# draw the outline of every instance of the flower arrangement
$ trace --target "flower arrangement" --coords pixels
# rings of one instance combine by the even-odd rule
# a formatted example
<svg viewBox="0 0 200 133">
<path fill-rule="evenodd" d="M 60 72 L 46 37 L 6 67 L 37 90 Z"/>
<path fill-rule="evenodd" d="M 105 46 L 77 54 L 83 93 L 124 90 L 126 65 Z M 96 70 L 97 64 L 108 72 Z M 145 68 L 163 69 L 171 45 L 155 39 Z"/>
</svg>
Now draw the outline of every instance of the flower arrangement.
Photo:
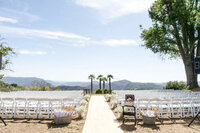
<svg viewBox="0 0 200 133">
<path fill-rule="evenodd" d="M 142 117 L 143 115 L 143 120 L 144 124 L 155 124 L 155 121 L 158 114 L 158 108 L 153 108 L 151 107 L 150 109 L 145 111 L 141 111 Z"/>
<path fill-rule="evenodd" d="M 108 94 L 106 94 L 105 98 L 107 102 L 110 102 L 112 95 Z"/>
<path fill-rule="evenodd" d="M 85 100 L 88 102 L 89 102 L 90 95 L 86 95 L 82 98 Z"/>
<path fill-rule="evenodd" d="M 83 117 L 83 113 L 86 111 L 85 106 L 80 106 L 75 109 L 75 110 L 78 115 L 78 118 L 82 118 Z"/>
<path fill-rule="evenodd" d="M 116 100 L 112 100 L 111 103 L 111 109 L 115 109 L 117 106 L 117 101 Z"/>
<path fill-rule="evenodd" d="M 83 98 L 80 102 L 80 105 L 83 106 L 87 105 L 89 103 L 84 99 Z"/>
</svg>

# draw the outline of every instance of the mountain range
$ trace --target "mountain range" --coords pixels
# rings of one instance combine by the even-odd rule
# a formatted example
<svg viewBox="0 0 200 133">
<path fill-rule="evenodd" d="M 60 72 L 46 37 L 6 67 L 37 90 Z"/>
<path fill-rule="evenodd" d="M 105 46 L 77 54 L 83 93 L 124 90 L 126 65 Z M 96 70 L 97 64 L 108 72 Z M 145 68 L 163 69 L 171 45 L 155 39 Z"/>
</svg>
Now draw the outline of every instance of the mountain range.
<svg viewBox="0 0 200 133">
<path fill-rule="evenodd" d="M 42 87 L 44 86 L 57 87 L 63 90 L 80 90 L 86 88 L 90 88 L 90 82 L 63 82 L 57 81 L 45 80 L 40 78 L 32 77 L 5 77 L 1 80 L 6 83 L 12 84 L 14 83 L 19 85 L 20 86 L 26 86 L 31 87 L 35 86 Z M 117 90 L 124 89 L 162 89 L 165 84 L 166 83 L 159 83 L 161 84 L 155 83 L 147 83 L 133 82 L 126 80 L 120 80 L 118 81 L 113 81 L 112 84 L 112 88 Z M 98 81 L 94 81 L 94 89 L 99 88 L 99 83 Z M 108 88 L 108 83 L 106 83 L 106 88 Z"/>
</svg>

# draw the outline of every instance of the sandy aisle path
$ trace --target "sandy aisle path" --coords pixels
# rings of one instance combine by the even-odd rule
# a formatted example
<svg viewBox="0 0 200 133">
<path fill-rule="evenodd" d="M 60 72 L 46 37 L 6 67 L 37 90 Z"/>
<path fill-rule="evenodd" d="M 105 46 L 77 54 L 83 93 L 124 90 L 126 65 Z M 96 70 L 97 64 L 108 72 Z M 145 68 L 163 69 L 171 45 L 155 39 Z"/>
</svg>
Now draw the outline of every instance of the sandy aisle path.
<svg viewBox="0 0 200 133">
<path fill-rule="evenodd" d="M 116 119 L 113 113 L 110 109 L 108 105 L 105 101 L 105 100 L 104 96 L 92 96 L 89 103 L 89 107 L 87 116 L 85 124 L 83 129 L 83 133 L 122 133 L 124 132 L 120 129 L 119 124 Z"/>
</svg>

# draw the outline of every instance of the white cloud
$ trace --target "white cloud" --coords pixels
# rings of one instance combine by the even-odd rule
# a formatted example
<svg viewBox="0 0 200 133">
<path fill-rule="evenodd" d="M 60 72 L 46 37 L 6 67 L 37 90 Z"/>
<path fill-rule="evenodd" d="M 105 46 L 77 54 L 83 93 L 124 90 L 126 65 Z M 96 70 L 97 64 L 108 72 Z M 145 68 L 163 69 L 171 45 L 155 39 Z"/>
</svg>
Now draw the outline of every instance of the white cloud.
<svg viewBox="0 0 200 133">
<path fill-rule="evenodd" d="M 90 40 L 90 38 L 83 36 L 71 33 L 64 32 L 60 32 L 45 30 L 38 30 L 34 29 L 20 28 L 12 27 L 0 25 L 0 32 L 4 33 L 9 34 L 27 37 L 36 37 L 52 39 L 63 39 L 61 38 L 67 39 L 65 38 L 69 39 L 73 39 L 86 40 Z"/>
<path fill-rule="evenodd" d="M 77 3 L 76 4 L 86 7 L 92 8 L 98 11 L 100 15 L 106 19 L 111 19 L 130 14 L 146 11 L 155 0 L 73 0 Z"/>
<path fill-rule="evenodd" d="M 11 9 L 5 8 L 0 7 L 1 12 L 0 13 L 1 15 L 5 14 L 11 17 L 11 16 L 15 16 L 15 17 L 19 19 L 17 20 L 20 20 L 32 22 L 36 21 L 40 19 L 41 18 L 35 15 L 24 11 L 20 11 Z"/>
<path fill-rule="evenodd" d="M 97 41 L 98 40 L 93 41 L 89 41 L 88 44 L 92 45 L 93 44 L 98 45 L 102 45 L 111 47 L 124 46 L 131 46 L 129 45 L 135 46 L 139 46 L 140 42 L 138 41 L 127 39 L 111 39 L 107 40 L 103 40 Z"/>
<path fill-rule="evenodd" d="M 102 44 L 104 45 L 111 46 L 120 46 L 133 45 L 138 45 L 136 41 L 134 40 L 119 40 L 113 39 L 111 40 L 104 40 Z"/>
<path fill-rule="evenodd" d="M 25 50 L 21 50 L 17 52 L 20 54 L 25 55 L 46 55 L 47 53 L 43 51 L 33 51 Z"/>
<path fill-rule="evenodd" d="M 0 16 L 0 22 L 4 22 L 13 23 L 17 23 L 18 21 L 18 20 L 11 18 L 4 17 Z"/>
</svg>

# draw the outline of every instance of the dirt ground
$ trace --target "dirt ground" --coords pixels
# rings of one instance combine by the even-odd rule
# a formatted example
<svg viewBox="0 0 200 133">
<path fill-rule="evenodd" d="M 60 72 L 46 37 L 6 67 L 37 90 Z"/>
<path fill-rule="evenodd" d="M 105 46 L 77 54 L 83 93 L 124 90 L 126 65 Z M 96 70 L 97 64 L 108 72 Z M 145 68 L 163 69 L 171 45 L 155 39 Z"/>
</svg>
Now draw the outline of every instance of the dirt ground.
<svg viewBox="0 0 200 133">
<path fill-rule="evenodd" d="M 142 121 L 138 122 L 136 126 L 135 127 L 134 122 L 125 122 L 125 124 L 120 123 L 120 127 L 122 128 L 125 133 L 200 133 L 200 123 L 199 121 L 195 121 L 190 127 L 188 127 L 188 123 L 192 120 L 189 119 L 185 120 L 176 120 L 176 123 L 172 122 L 174 121 L 168 120 L 164 121 L 162 125 L 160 122 L 156 122 L 156 124 L 154 125 L 144 125 Z"/>
<path fill-rule="evenodd" d="M 4 121 L 8 124 L 5 127 L 3 123 L 0 123 L 0 133 L 78 133 L 82 132 L 82 131 L 84 124 L 85 120 L 71 120 L 73 121 L 69 124 L 67 125 L 55 125 L 52 120 L 6 120 Z"/>
<path fill-rule="evenodd" d="M 118 119 L 118 121 L 120 124 L 120 126 L 124 132 L 125 133 L 200 133 L 200 121 L 198 119 L 195 121 L 193 123 L 189 128 L 188 125 L 192 119 L 193 118 L 190 118 L 186 119 L 180 119 L 174 120 L 166 119 L 161 121 L 159 120 L 158 119 L 155 125 L 144 125 L 142 120 L 138 120 L 137 123 L 137 124 L 135 127 L 134 120 L 127 120 L 123 125 L 122 120 Z M 113 112 L 117 119 L 118 118 L 118 114 Z M 109 101 L 108 104 L 111 108 L 111 105 Z"/>
</svg>

